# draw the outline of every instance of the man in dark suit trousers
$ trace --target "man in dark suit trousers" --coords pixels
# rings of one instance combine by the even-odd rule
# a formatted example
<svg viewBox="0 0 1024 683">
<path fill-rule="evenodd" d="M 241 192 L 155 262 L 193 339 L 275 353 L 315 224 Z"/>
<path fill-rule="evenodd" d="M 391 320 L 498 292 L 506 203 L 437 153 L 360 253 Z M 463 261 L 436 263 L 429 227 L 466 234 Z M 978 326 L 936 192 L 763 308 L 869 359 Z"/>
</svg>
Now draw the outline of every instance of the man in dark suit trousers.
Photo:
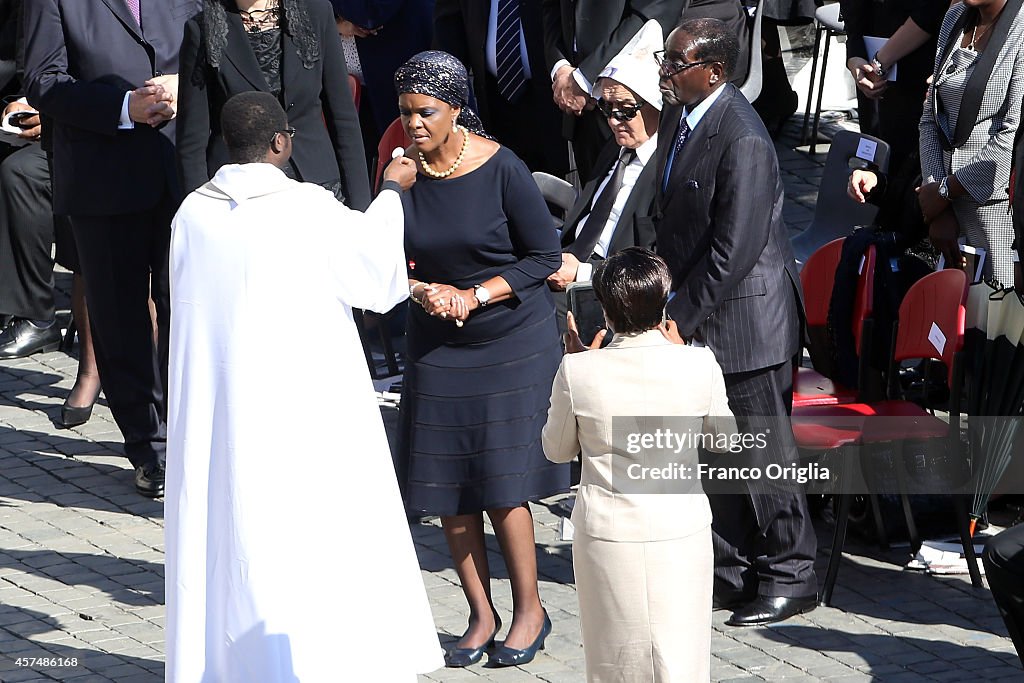
<svg viewBox="0 0 1024 683">
<path fill-rule="evenodd" d="M 180 198 L 174 164 L 173 88 L 185 20 L 200 10 L 199 0 L 35 0 L 24 4 L 25 72 L 28 97 L 53 123 L 53 197 L 55 213 L 70 217 L 85 283 L 100 377 L 111 410 L 125 440 L 125 452 L 135 469 L 136 490 L 152 498 L 163 494 L 166 429 L 164 400 L 169 312 L 167 264 L 170 220 Z M 159 343 L 155 349 L 148 301 L 151 296 L 156 306 Z"/>
<path fill-rule="evenodd" d="M 563 122 L 563 136 L 572 142 L 577 169 L 582 183 L 591 179 L 597 170 L 597 158 L 610 136 L 605 120 L 594 110 L 589 94 L 599 73 L 649 19 L 657 20 L 665 33 L 676 25 L 687 0 L 542 0 L 546 57 L 555 103 L 566 115 Z"/>
<path fill-rule="evenodd" d="M 665 102 L 659 134 L 657 248 L 672 269 L 674 295 L 666 309 L 686 340 L 711 347 L 724 371 L 730 408 L 737 417 L 786 418 L 792 406 L 792 360 L 799 347 L 801 296 L 793 255 L 782 219 L 783 192 L 774 145 L 755 111 L 729 80 L 738 56 L 738 41 L 724 23 L 713 19 L 686 20 L 670 35 L 661 59 L 661 82 Z M 817 587 L 813 566 L 816 542 L 804 495 L 795 492 L 765 493 L 754 483 L 748 484 L 749 496 L 709 495 L 714 516 L 716 604 L 737 607 L 727 624 L 756 625 L 779 621 L 815 608 Z M 793 456 L 792 433 L 787 429 L 775 433 L 767 449 L 747 451 L 755 466 Z"/>
<path fill-rule="evenodd" d="M 567 148 L 561 137 L 561 117 L 551 98 L 549 71 L 545 60 L 541 0 L 436 0 L 434 15 L 434 48 L 448 52 L 461 60 L 472 73 L 478 112 L 486 129 L 521 158 L 532 171 L 542 171 L 563 178 L 569 170 Z"/>
</svg>

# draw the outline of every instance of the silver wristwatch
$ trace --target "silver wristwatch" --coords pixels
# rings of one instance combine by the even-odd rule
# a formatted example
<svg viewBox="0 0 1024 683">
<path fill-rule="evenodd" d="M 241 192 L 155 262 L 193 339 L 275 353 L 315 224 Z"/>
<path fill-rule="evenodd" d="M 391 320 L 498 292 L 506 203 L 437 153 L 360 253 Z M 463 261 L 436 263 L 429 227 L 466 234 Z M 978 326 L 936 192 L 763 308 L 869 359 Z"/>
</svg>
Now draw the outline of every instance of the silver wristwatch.
<svg viewBox="0 0 1024 683">
<path fill-rule="evenodd" d="M 491 295 L 489 291 L 481 284 L 478 284 L 473 287 L 474 296 L 481 307 L 486 307 L 490 301 Z"/>
<path fill-rule="evenodd" d="M 950 199 L 949 195 L 948 176 L 947 177 L 943 177 L 939 183 L 938 190 L 937 190 L 940 197 L 948 202 Z"/>
</svg>

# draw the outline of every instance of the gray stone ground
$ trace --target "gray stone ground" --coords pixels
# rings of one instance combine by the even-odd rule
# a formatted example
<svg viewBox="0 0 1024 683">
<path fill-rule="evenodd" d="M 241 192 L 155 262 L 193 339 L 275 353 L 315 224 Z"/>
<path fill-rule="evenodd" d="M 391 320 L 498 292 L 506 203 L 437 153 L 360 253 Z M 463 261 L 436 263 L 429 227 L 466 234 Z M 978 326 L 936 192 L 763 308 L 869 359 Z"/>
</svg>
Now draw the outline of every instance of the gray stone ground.
<svg viewBox="0 0 1024 683">
<path fill-rule="evenodd" d="M 60 352 L 0 363 L 0 681 L 158 681 L 163 673 L 163 506 L 135 495 L 117 429 L 102 400 L 91 422 L 74 430 L 58 430 L 59 407 L 72 383 L 77 361 Z M 715 681 L 1021 681 L 1024 675 L 987 589 L 973 589 L 964 577 L 937 578 L 902 570 L 905 550 L 885 553 L 850 538 L 832 608 L 823 608 L 780 625 L 742 630 L 724 627 L 725 612 L 714 613 L 712 676 Z M 583 680 L 583 662 L 569 544 L 559 541 L 555 500 L 534 506 L 542 597 L 555 625 L 546 648 L 534 662 L 522 668 L 442 670 L 420 678 L 422 683 L 472 681 L 569 683 Z M 433 521 L 411 527 L 441 641 L 452 642 L 465 627 L 466 610 L 439 526 Z M 788 196 L 785 218 L 793 233 L 803 229 L 811 220 L 826 147 L 813 159 L 792 150 L 798 118 L 778 149 Z M 510 617 L 509 584 L 493 536 L 489 536 L 496 602 L 506 623 Z M 352 661 L 340 661 L 336 681 L 376 681 L 373 670 Z M 824 574 L 831 524 L 819 521 L 819 578 Z M 382 405 L 388 422 L 394 424 L 394 407 Z"/>
</svg>

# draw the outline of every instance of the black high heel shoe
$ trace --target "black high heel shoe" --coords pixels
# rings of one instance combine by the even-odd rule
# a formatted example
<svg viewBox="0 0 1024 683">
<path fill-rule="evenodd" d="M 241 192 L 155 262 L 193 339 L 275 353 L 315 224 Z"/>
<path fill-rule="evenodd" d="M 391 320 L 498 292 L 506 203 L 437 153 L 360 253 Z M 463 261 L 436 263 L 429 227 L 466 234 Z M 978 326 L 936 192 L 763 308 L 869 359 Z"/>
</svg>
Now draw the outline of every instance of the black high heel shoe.
<svg viewBox="0 0 1024 683">
<path fill-rule="evenodd" d="M 100 394 L 98 390 L 92 401 L 87 406 L 77 407 L 69 405 L 68 400 L 65 401 L 61 408 L 61 423 L 64 428 L 70 428 L 82 425 L 89 421 L 93 412 L 93 408 Z"/>
<path fill-rule="evenodd" d="M 489 656 L 488 666 L 495 667 L 505 667 L 522 665 L 533 661 L 538 650 L 544 650 L 546 638 L 552 630 L 552 623 L 545 609 L 543 624 L 539 634 L 532 644 L 525 649 L 520 650 L 502 646 Z"/>
<path fill-rule="evenodd" d="M 482 645 L 476 648 L 455 648 L 445 653 L 445 663 L 447 668 L 462 668 L 470 666 L 480 661 L 485 650 L 488 650 L 494 646 L 495 638 L 501 627 L 501 621 L 496 616 L 495 620 L 496 626 L 494 631 L 486 642 Z"/>
</svg>

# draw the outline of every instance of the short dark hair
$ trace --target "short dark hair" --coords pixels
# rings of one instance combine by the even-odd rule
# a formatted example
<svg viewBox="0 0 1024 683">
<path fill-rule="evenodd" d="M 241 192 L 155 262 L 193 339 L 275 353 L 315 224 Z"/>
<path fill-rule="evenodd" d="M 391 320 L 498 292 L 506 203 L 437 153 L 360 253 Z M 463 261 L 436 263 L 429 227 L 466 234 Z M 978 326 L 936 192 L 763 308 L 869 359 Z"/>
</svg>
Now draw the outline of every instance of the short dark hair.
<svg viewBox="0 0 1024 683">
<path fill-rule="evenodd" d="M 592 280 L 594 291 L 614 332 L 627 334 L 641 332 L 654 328 L 662 322 L 671 286 L 671 275 L 664 260 L 649 250 L 639 247 L 630 247 L 616 253 L 596 267 Z"/>
<path fill-rule="evenodd" d="M 698 61 L 717 61 L 723 63 L 726 80 L 731 79 L 735 72 L 739 57 L 740 47 L 738 38 L 734 32 L 721 20 L 710 18 L 695 18 L 682 21 L 676 29 L 692 38 L 696 52 L 692 58 Z"/>
<path fill-rule="evenodd" d="M 240 164 L 261 162 L 265 159 L 272 139 L 276 133 L 287 128 L 287 116 L 277 99 L 269 93 L 254 91 L 238 93 L 227 101 L 221 110 L 221 129 L 231 162 Z"/>
</svg>

